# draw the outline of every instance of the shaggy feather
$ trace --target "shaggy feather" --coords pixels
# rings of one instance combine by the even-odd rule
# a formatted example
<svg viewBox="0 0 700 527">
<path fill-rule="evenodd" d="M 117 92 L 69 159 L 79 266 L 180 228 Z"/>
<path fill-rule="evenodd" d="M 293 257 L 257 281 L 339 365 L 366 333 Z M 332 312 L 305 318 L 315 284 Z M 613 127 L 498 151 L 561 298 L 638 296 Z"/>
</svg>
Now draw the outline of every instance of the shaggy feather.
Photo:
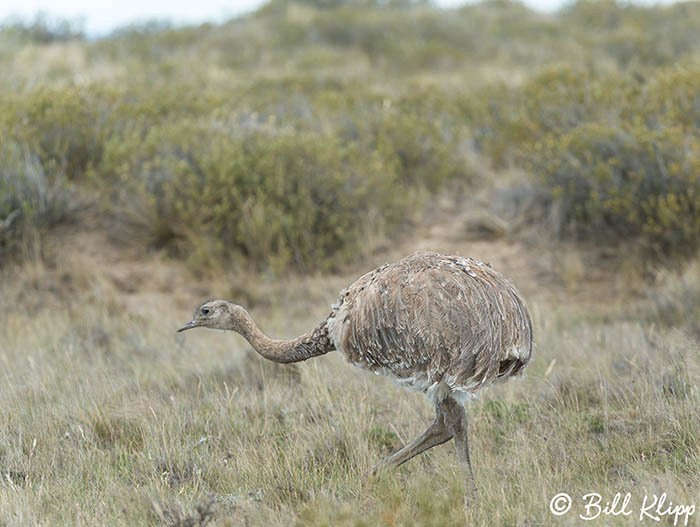
<svg viewBox="0 0 700 527">
<path fill-rule="evenodd" d="M 391 376 L 399 384 L 425 393 L 434 401 L 451 394 L 462 400 L 467 400 L 479 389 L 493 382 L 502 381 L 522 373 L 530 359 L 533 342 L 531 318 L 523 300 L 510 282 L 489 266 L 473 259 L 427 252 L 416 252 L 397 262 L 382 266 L 364 275 L 342 292 L 327 322 L 329 340 L 335 349 L 343 353 L 352 364 L 374 372 Z"/>
</svg>

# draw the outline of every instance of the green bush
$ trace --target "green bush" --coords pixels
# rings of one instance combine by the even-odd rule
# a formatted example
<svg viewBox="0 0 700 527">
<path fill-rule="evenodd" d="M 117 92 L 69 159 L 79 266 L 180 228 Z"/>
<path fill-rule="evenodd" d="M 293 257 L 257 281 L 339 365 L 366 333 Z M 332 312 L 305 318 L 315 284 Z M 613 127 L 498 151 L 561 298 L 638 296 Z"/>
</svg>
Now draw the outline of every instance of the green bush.
<svg viewBox="0 0 700 527">
<path fill-rule="evenodd" d="M 559 68 L 537 75 L 520 87 L 501 87 L 468 102 L 464 107 L 467 118 L 473 125 L 475 144 L 496 165 L 513 164 L 524 168 L 530 178 L 537 216 L 560 237 L 614 242 L 624 240 L 637 240 L 649 252 L 661 257 L 679 253 L 692 254 L 700 244 L 697 234 L 700 230 L 700 142 L 698 138 L 700 119 L 700 71 L 696 68 L 654 71 L 650 77 L 632 74 L 599 76 L 566 68 Z"/>
<path fill-rule="evenodd" d="M 25 94 L 6 96 L 0 100 L 0 124 L 15 141 L 24 145 L 38 156 L 40 163 L 45 166 L 51 165 L 56 167 L 69 179 L 74 180 L 83 178 L 87 170 L 99 161 L 108 127 L 108 122 L 113 103 L 112 96 L 106 89 L 92 88 L 49 88 L 41 87 Z"/>
<path fill-rule="evenodd" d="M 18 144 L 2 140 L 0 144 L 0 157 L 3 161 L 0 167 L 0 265 L 38 247 L 40 239 L 49 229 L 71 220 L 76 208 L 72 188 L 59 176 L 46 174 L 53 171 L 51 166 L 46 171 L 36 156 L 25 150 Z"/>
<path fill-rule="evenodd" d="M 646 249 L 660 256 L 682 252 L 693 254 L 700 244 L 700 143 L 690 141 L 674 130 L 652 131 L 641 125 L 626 130 L 598 124 L 586 124 L 559 136 L 551 135 L 536 145 L 529 157 L 528 170 L 539 184 L 549 190 L 549 198 L 545 210 L 556 206 L 555 227 L 558 234 L 607 241 L 634 239 L 642 242 Z"/>
<path fill-rule="evenodd" d="M 700 118 L 697 24 L 700 20 L 698 3 L 646 8 L 611 2 L 578 1 L 555 15 L 542 15 L 517 2 L 496 0 L 445 11 L 420 1 L 315 1 L 271 2 L 256 12 L 220 25 L 177 27 L 156 23 L 132 26 L 97 41 L 74 40 L 69 26 L 59 26 L 52 38 L 26 37 L 14 26 L 0 30 L 0 58 L 9 65 L 0 82 L 0 137 L 24 154 L 13 173 L 41 170 L 44 186 L 60 194 L 72 185 L 101 204 L 103 213 L 133 227 L 125 232 L 201 262 L 211 258 L 239 258 L 259 267 L 330 268 L 362 250 L 367 232 L 389 233 L 410 219 L 424 199 L 454 180 L 472 182 L 466 155 L 476 150 L 498 167 L 513 165 L 524 168 L 545 212 L 558 219 L 553 228 L 562 236 L 611 240 L 633 236 L 658 253 L 693 245 L 691 233 L 697 222 L 695 164 Z M 25 176 L 8 176 L 4 194 L 16 196 Z M 16 230 L 20 216 L 15 201 L 1 211 Z M 65 68 L 52 67 L 58 53 Z"/>
<path fill-rule="evenodd" d="M 695 137 L 700 129 L 700 87 L 698 80 L 700 73 L 700 67 L 679 67 L 667 70 L 656 70 L 648 79 L 645 77 L 641 79 L 642 84 L 631 99 L 631 104 L 622 104 L 622 117 L 625 121 L 632 122 L 641 120 L 649 129 L 670 128 L 677 128 L 685 134 Z"/>
<path fill-rule="evenodd" d="M 159 89 L 158 97 L 129 97 L 129 103 L 118 106 L 99 160 L 91 174 L 104 193 L 105 210 L 122 217 L 132 237 L 146 237 L 153 245 L 169 247 L 199 263 L 210 258 L 239 258 L 259 268 L 292 266 L 304 270 L 333 267 L 362 252 L 368 232 L 378 239 L 410 220 L 427 193 L 437 191 L 448 179 L 469 178 L 468 165 L 461 152 L 462 126 L 446 118 L 439 103 L 419 105 L 410 100 L 379 94 L 352 83 L 322 82 L 294 77 L 252 85 L 230 95 L 216 90 L 192 96 L 180 86 Z M 163 101 L 178 99 L 178 105 Z"/>
<path fill-rule="evenodd" d="M 613 75 L 597 78 L 590 73 L 565 66 L 544 71 L 534 76 L 522 85 L 502 85 L 489 87 L 469 96 L 463 105 L 466 119 L 473 124 L 473 134 L 476 147 L 488 156 L 495 165 L 499 167 L 519 162 L 518 156 L 547 135 L 565 133 L 584 123 L 597 122 L 614 122 L 639 84 L 627 76 Z"/>
<path fill-rule="evenodd" d="M 233 88 L 223 83 L 202 87 L 195 81 L 135 83 L 120 91 L 99 84 L 80 87 L 42 88 L 0 98 L 0 132 L 32 154 L 37 164 L 91 191 L 98 190 L 103 211 L 129 228 L 127 236 L 170 248 L 199 262 L 211 257 L 244 259 L 259 268 L 292 265 L 302 270 L 333 267 L 362 250 L 364 234 L 375 231 L 377 240 L 411 218 L 426 193 L 437 191 L 447 180 L 468 177 L 468 167 L 461 151 L 464 125 L 449 117 L 449 106 L 440 92 L 412 98 L 386 94 L 353 81 L 319 80 L 300 75 L 262 81 L 256 79 Z"/>
<path fill-rule="evenodd" d="M 238 256 L 258 267 L 282 268 L 290 264 L 301 269 L 328 267 L 352 256 L 360 249 L 368 229 L 383 229 L 398 224 L 412 199 L 395 191 L 398 176 L 378 155 L 359 151 L 357 144 L 342 145 L 334 138 L 311 133 L 266 133 L 255 131 L 238 136 L 195 123 L 151 129 L 143 142 L 133 145 L 142 155 L 133 157 L 122 169 L 121 202 L 135 222 L 152 234 L 154 242 L 180 248 L 198 263 Z M 108 144 L 105 159 L 124 156 L 124 142 Z"/>
<path fill-rule="evenodd" d="M 48 44 L 56 42 L 62 42 L 74 40 L 81 40 L 85 37 L 82 25 L 79 21 L 66 19 L 49 18 L 46 14 L 38 13 L 31 22 L 25 21 L 21 21 L 6 23 L 0 26 L 0 32 L 19 37 L 21 40 L 41 44 Z"/>
<path fill-rule="evenodd" d="M 591 56 L 601 55 L 610 59 L 620 68 L 654 67 L 674 65 L 683 59 L 698 54 L 697 28 L 700 23 L 700 5 L 696 2 L 680 2 L 670 5 L 661 5 L 646 7 L 610 0 L 578 0 L 565 8 L 559 15 L 560 23 L 567 24 L 578 33 L 577 39 L 588 48 Z"/>
</svg>

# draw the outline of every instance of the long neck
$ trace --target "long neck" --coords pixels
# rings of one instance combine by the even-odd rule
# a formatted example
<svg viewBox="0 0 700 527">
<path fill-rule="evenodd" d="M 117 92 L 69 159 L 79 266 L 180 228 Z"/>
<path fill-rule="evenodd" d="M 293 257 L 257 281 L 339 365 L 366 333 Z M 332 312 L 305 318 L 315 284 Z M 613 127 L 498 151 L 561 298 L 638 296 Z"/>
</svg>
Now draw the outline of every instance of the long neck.
<svg viewBox="0 0 700 527">
<path fill-rule="evenodd" d="M 312 331 L 294 339 L 284 340 L 272 339 L 265 335 L 246 311 L 237 330 L 253 347 L 260 355 L 269 360 L 280 363 L 289 363 L 301 361 L 324 354 L 334 350 L 329 338 L 325 321 Z"/>
</svg>

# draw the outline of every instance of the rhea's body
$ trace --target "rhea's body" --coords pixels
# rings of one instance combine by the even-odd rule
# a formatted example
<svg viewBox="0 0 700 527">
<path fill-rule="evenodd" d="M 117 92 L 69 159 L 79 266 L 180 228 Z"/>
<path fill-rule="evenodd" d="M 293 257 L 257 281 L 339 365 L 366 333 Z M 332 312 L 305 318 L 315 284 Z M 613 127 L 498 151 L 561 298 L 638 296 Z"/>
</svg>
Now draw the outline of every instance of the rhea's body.
<svg viewBox="0 0 700 527">
<path fill-rule="evenodd" d="M 434 402 L 449 395 L 464 403 L 476 391 L 492 382 L 505 380 L 522 372 L 530 359 L 532 348 L 532 330 L 530 317 L 523 301 L 511 284 L 489 266 L 473 259 L 419 251 L 393 264 L 384 265 L 361 277 L 342 293 L 326 322 L 329 339 L 335 349 L 343 353 L 349 362 L 361 368 L 391 377 L 401 386 L 423 392 Z"/>
<path fill-rule="evenodd" d="M 425 393 L 436 406 L 436 420 L 420 437 L 379 464 L 397 466 L 426 450 L 454 438 L 459 460 L 464 463 L 473 485 L 474 480 L 469 455 L 466 412 L 463 403 L 479 390 L 492 383 L 506 380 L 521 373 L 530 360 L 533 343 L 531 318 L 523 300 L 510 282 L 487 265 L 473 259 L 427 252 L 416 252 L 394 263 L 382 266 L 361 277 L 345 290 L 327 318 L 312 331 L 291 340 L 273 339 L 264 334 L 243 307 L 223 300 L 209 301 L 197 309 L 194 319 L 179 330 L 203 327 L 234 330 L 243 335 L 258 352 L 267 359 L 284 363 L 301 361 L 338 350 L 353 364 L 361 368 L 390 377 L 402 386 Z"/>
</svg>

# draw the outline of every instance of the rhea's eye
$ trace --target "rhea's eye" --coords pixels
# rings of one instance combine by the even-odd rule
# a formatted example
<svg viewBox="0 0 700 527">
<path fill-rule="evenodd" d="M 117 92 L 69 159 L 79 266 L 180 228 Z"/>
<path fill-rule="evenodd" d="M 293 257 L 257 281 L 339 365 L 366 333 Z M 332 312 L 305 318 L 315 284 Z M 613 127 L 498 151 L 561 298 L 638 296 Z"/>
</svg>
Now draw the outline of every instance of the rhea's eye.
<svg viewBox="0 0 700 527">
<path fill-rule="evenodd" d="M 210 312 L 211 311 L 210 308 L 204 307 L 202 308 L 201 309 L 201 313 L 204 315 L 208 315 Z"/>
</svg>

